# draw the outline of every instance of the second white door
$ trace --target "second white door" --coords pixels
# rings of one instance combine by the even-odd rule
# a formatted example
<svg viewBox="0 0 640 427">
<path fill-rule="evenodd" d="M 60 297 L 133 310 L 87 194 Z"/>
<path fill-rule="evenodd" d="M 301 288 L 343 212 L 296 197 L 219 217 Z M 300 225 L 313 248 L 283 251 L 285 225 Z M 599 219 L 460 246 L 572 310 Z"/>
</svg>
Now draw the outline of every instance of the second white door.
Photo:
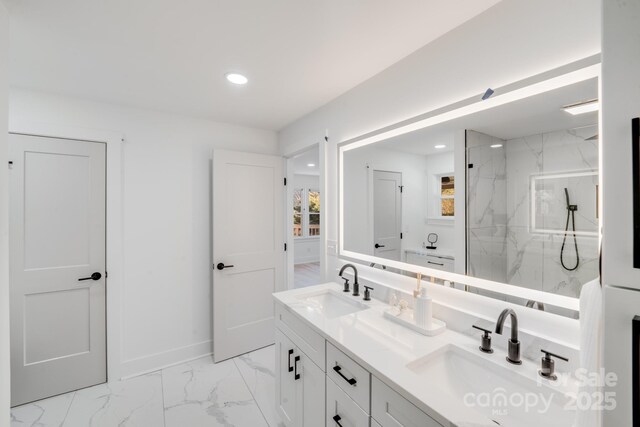
<svg viewBox="0 0 640 427">
<path fill-rule="evenodd" d="M 213 320 L 214 361 L 221 361 L 272 344 L 274 340 L 274 305 L 272 293 L 284 287 L 284 218 L 283 214 L 284 192 L 283 159 L 275 156 L 220 150 L 215 150 L 213 157 Z"/>
</svg>

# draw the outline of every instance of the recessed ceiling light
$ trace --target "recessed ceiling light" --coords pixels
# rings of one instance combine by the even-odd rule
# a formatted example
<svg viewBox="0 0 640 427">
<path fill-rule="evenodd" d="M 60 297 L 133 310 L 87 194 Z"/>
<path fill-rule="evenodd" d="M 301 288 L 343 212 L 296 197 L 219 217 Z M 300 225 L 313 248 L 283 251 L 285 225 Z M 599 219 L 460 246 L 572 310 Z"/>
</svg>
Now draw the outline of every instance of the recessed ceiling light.
<svg viewBox="0 0 640 427">
<path fill-rule="evenodd" d="M 563 110 L 573 115 L 577 115 L 592 112 L 599 110 L 599 103 L 598 99 L 593 99 L 591 100 L 582 102 L 569 105 L 563 106 Z"/>
<path fill-rule="evenodd" d="M 234 84 L 239 85 L 243 85 L 247 83 L 248 81 L 247 77 L 241 74 L 235 73 L 227 73 L 225 76 L 228 81 Z"/>
<path fill-rule="evenodd" d="M 491 148 L 499 148 L 503 146 L 502 144 L 494 144 L 489 147 Z"/>
<path fill-rule="evenodd" d="M 438 144 L 440 145 L 435 145 L 434 148 L 437 149 L 441 149 L 446 148 L 446 145 L 442 144 Z"/>
<path fill-rule="evenodd" d="M 314 167 L 316 166 L 315 163 L 308 163 L 307 166 L 310 167 Z"/>
</svg>

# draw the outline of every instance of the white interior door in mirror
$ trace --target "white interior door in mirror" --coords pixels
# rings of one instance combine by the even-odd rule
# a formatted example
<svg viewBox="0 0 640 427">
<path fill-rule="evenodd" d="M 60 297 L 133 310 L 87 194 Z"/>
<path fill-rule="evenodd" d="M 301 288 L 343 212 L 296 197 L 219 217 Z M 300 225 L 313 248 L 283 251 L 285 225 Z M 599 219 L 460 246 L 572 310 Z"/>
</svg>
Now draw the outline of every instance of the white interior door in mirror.
<svg viewBox="0 0 640 427">
<path fill-rule="evenodd" d="M 373 197 L 374 255 L 383 258 L 401 261 L 402 200 L 402 174 L 398 172 L 392 172 L 373 170 Z"/>
</svg>

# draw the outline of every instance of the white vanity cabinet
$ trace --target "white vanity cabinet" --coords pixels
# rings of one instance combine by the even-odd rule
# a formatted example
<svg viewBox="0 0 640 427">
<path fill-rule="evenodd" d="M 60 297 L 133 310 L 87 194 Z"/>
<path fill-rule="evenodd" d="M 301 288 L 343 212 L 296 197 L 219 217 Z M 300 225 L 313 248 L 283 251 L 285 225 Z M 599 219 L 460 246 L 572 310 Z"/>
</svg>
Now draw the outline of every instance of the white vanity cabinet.
<svg viewBox="0 0 640 427">
<path fill-rule="evenodd" d="M 299 347 L 280 330 L 276 330 L 276 409 L 286 427 L 319 427 L 324 425 L 324 414 L 325 384 L 325 373 L 312 360 L 301 351 Z"/>
<path fill-rule="evenodd" d="M 382 427 L 440 427 L 442 426 L 395 391 L 378 379 L 373 376 L 371 391 L 371 414 L 373 419 Z"/>
<path fill-rule="evenodd" d="M 276 305 L 276 408 L 285 426 L 292 427 L 442 427 L 440 425 L 395 391 L 373 375 L 359 363 L 329 342 L 306 323 L 281 306 Z"/>
<path fill-rule="evenodd" d="M 410 250 L 405 251 L 406 262 L 412 264 L 444 271 L 454 272 L 455 266 L 454 257 L 432 254 Z"/>
</svg>

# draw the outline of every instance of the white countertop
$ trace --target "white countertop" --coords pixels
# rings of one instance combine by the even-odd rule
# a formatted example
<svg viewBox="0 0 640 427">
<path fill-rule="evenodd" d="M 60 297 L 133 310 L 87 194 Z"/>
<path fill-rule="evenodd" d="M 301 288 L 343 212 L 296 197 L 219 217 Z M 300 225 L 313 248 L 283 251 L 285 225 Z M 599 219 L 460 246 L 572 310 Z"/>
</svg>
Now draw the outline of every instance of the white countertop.
<svg viewBox="0 0 640 427">
<path fill-rule="evenodd" d="M 296 316 L 307 322 L 328 341 L 355 360 L 377 377 L 438 422 L 444 426 L 473 427 L 496 427 L 496 423 L 456 398 L 441 392 L 436 384 L 429 384 L 406 366 L 410 362 L 434 352 L 449 344 L 453 344 L 488 359 L 513 373 L 529 379 L 536 379 L 538 367 L 536 363 L 526 360 L 519 366 L 510 365 L 505 362 L 506 352 L 496 348 L 494 354 L 486 355 L 478 351 L 480 335 L 477 339 L 449 330 L 435 337 L 423 336 L 384 318 L 383 311 L 390 306 L 376 299 L 366 303 L 370 309 L 340 317 L 328 319 L 316 312 L 309 310 L 307 305 L 301 302 L 299 296 L 324 289 L 342 290 L 341 285 L 332 282 L 321 285 L 275 293 L 274 298 Z M 362 297 L 352 297 L 362 301 Z"/>
</svg>

